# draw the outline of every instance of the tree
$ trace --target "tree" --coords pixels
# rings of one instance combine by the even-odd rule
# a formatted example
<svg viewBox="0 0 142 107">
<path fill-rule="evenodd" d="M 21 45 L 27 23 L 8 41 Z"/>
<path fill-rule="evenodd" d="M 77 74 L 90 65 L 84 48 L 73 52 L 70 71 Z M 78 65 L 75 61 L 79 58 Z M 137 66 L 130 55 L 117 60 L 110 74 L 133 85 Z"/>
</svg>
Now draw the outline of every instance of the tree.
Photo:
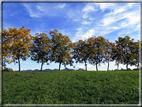
<svg viewBox="0 0 142 107">
<path fill-rule="evenodd" d="M 7 45 L 9 46 L 2 46 L 8 49 L 6 50 L 9 50 L 11 54 L 12 61 L 17 63 L 17 61 L 18 59 L 19 69 L 20 72 L 20 59 L 25 60 L 29 57 L 29 47 L 33 46 L 32 45 L 32 38 L 33 38 L 30 33 L 31 30 L 30 29 L 26 29 L 23 25 L 20 29 L 14 28 L 9 28 L 9 30 L 6 36 L 11 38 L 8 39 L 8 42 L 11 43 Z"/>
<path fill-rule="evenodd" d="M 98 72 L 98 68 L 97 65 L 100 64 L 102 62 L 104 62 L 104 57 L 106 42 L 105 38 L 101 37 L 103 36 L 97 36 L 99 37 L 92 37 L 88 39 L 89 47 L 89 51 L 90 49 L 89 54 L 90 54 L 89 59 L 89 63 L 94 64 L 96 65 L 96 69 Z"/>
<path fill-rule="evenodd" d="M 105 58 L 105 62 L 107 62 L 108 63 L 107 72 L 109 69 L 109 62 L 115 60 L 113 59 L 114 55 L 113 51 L 115 48 L 115 44 L 111 42 L 110 43 L 108 39 L 106 42 L 105 53 L 104 52 Z"/>
<path fill-rule="evenodd" d="M 73 58 L 76 60 L 76 64 L 78 62 L 83 63 L 84 61 L 86 70 L 87 72 L 87 63 L 86 65 L 89 55 L 89 48 L 86 40 L 82 41 L 84 40 L 80 40 L 76 42 L 75 41 L 73 48 L 74 46 L 73 50 L 72 55 L 73 53 Z"/>
<path fill-rule="evenodd" d="M 118 49 L 119 52 L 117 53 L 120 53 L 119 57 L 121 54 L 121 59 L 118 60 L 122 61 L 120 62 L 126 65 L 126 69 L 128 70 L 128 65 L 131 64 L 129 65 L 134 65 L 134 54 L 130 51 L 132 50 L 134 45 L 133 40 L 135 39 L 130 40 L 130 37 L 128 36 L 123 37 L 125 38 L 119 37 L 118 41 L 116 41 L 116 42 Z"/>
<path fill-rule="evenodd" d="M 37 33 L 34 35 L 36 35 L 33 39 L 33 46 L 30 48 L 31 60 L 36 61 L 37 61 L 37 63 L 41 62 L 42 63 L 41 66 L 41 72 L 42 70 L 43 65 L 46 61 L 47 63 L 49 59 L 50 61 L 51 51 L 51 38 L 50 40 L 47 36 L 47 34 L 43 33 Z M 48 62 L 47 65 L 49 64 Z"/>
<path fill-rule="evenodd" d="M 139 51 L 140 53 L 139 49 L 139 45 L 140 41 L 134 42 L 131 41 L 131 43 L 130 50 L 133 55 L 130 57 L 134 57 L 133 58 L 133 60 L 130 60 L 130 64 L 132 65 L 136 65 L 137 66 L 137 70 L 139 66 L 139 61 L 140 63 L 139 58 L 140 60 L 139 55 L 140 54 Z M 131 58 L 131 59 L 132 59 L 132 58 Z"/>
<path fill-rule="evenodd" d="M 113 49 L 112 48 L 112 52 L 113 54 L 112 59 L 115 60 L 115 65 L 117 65 L 117 70 L 119 70 L 119 64 L 122 63 L 122 59 L 123 53 L 121 45 L 119 45 L 118 41 L 115 41 L 115 45 Z"/>
<path fill-rule="evenodd" d="M 63 33 L 58 33 L 58 30 L 56 29 L 53 30 L 55 31 L 51 31 L 51 29 L 49 33 L 52 37 L 51 42 L 52 40 L 52 44 L 51 48 L 52 47 L 51 62 L 59 63 L 59 71 L 61 67 L 61 63 L 62 64 L 65 66 L 69 64 L 72 66 L 72 62 L 73 63 L 70 51 L 71 51 L 72 47 L 73 46 L 71 41 L 70 40 L 68 36 L 64 35 L 61 34 Z"/>
<path fill-rule="evenodd" d="M 8 64 L 13 62 L 13 60 L 9 58 L 13 57 L 12 56 L 11 51 L 12 53 L 11 46 L 12 41 L 11 43 L 13 36 L 12 38 L 12 34 L 11 36 L 8 31 L 5 29 L 3 29 L 2 36 L 2 66 L 5 67 L 6 67 L 6 63 L 8 63 Z M 4 68 L 3 67 L 3 69 L 4 69 Z"/>
</svg>

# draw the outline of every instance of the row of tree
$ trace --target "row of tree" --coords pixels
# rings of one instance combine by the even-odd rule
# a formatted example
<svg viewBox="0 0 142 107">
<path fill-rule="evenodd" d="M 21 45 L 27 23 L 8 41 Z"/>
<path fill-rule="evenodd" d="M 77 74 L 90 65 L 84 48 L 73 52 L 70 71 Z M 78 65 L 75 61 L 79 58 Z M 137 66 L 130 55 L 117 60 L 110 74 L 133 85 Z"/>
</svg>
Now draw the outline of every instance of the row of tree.
<svg viewBox="0 0 142 107">
<path fill-rule="evenodd" d="M 59 63 L 59 71 L 62 63 L 66 68 L 68 64 L 72 66 L 74 61 L 73 60 L 73 59 L 77 62 L 81 63 L 85 63 L 85 67 L 87 71 L 87 61 L 91 64 L 96 65 L 96 69 L 98 72 L 98 64 L 107 62 L 108 66 L 107 70 L 109 70 L 109 62 L 115 60 L 117 67 L 118 65 L 118 68 L 120 63 L 126 65 L 126 69 L 128 69 L 128 65 L 135 65 L 139 68 L 139 42 L 141 41 L 134 42 L 134 39 L 130 39 L 129 35 L 124 37 L 124 38 L 120 37 L 113 43 L 101 36 L 95 37 L 91 37 L 86 40 L 80 40 L 74 43 L 72 43 L 68 36 L 64 35 L 61 34 L 63 33 L 58 33 L 58 30 L 56 29 L 53 31 L 50 30 L 49 34 L 50 34 L 52 38 L 50 40 L 47 34 L 43 33 L 36 33 L 33 37 L 30 33 L 31 29 L 26 29 L 23 25 L 20 29 L 14 28 L 9 28 L 9 30 L 3 29 L 2 36 L 2 46 L 3 66 L 6 66 L 6 63 L 10 63 L 14 62 L 18 63 L 19 67 L 19 72 L 20 70 L 20 59 L 25 60 L 29 57 L 34 61 L 37 61 L 37 63 L 41 63 L 41 72 L 42 70 L 43 64 L 46 63 L 49 65 L 49 61 L 52 62 Z"/>
</svg>

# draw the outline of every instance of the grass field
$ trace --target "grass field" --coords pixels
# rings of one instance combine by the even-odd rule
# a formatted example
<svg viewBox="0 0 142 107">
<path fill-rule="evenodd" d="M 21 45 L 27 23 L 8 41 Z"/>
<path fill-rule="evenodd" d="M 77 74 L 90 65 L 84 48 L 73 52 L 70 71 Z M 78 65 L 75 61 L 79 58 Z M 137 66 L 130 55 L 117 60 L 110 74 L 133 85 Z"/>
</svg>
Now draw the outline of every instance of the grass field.
<svg viewBox="0 0 142 107">
<path fill-rule="evenodd" d="M 5 104 L 138 104 L 139 102 L 139 71 L 98 71 L 94 72 L 88 71 L 46 71 L 48 72 L 42 71 L 44 72 L 3 72 L 2 85 L 3 92 L 2 97 L 2 103 Z"/>
</svg>

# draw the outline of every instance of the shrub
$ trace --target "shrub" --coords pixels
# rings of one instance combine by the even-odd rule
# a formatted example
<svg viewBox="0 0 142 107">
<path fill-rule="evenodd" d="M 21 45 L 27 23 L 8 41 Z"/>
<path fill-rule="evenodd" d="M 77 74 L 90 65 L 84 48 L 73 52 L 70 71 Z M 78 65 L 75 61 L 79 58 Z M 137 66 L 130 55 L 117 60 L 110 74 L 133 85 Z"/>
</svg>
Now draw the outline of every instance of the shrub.
<svg viewBox="0 0 142 107">
<path fill-rule="evenodd" d="M 126 70 L 122 68 L 121 68 L 122 71 Z"/>
<path fill-rule="evenodd" d="M 139 68 L 135 68 L 132 70 L 139 70 Z"/>
<path fill-rule="evenodd" d="M 132 70 L 140 70 L 138 69 L 140 68 L 135 68 Z M 141 70 L 142 70 L 142 66 L 140 69 Z"/>
<path fill-rule="evenodd" d="M 127 70 L 131 70 L 129 67 Z"/>
<path fill-rule="evenodd" d="M 11 68 L 10 68 L 5 67 L 2 71 L 9 71 L 7 72 L 12 71 L 14 70 Z"/>
</svg>

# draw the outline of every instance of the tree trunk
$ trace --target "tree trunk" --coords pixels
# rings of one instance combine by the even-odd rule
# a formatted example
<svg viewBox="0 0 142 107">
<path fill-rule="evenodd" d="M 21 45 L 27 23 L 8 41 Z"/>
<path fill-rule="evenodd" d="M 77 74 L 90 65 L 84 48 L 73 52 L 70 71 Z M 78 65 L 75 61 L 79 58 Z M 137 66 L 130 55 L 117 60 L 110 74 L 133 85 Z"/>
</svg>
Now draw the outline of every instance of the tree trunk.
<svg viewBox="0 0 142 107">
<path fill-rule="evenodd" d="M 85 65 L 86 69 L 85 67 L 86 71 L 87 71 L 87 65 L 85 60 Z"/>
<path fill-rule="evenodd" d="M 126 64 L 126 70 L 128 70 L 128 64 Z"/>
<path fill-rule="evenodd" d="M 66 70 L 66 63 L 64 66 Z"/>
<path fill-rule="evenodd" d="M 20 72 L 20 58 L 18 58 L 19 70 Z"/>
<path fill-rule="evenodd" d="M 42 68 L 44 63 L 42 62 L 41 66 L 41 70 L 39 71 L 42 71 Z"/>
<path fill-rule="evenodd" d="M 119 70 L 119 62 L 117 65 L 117 70 Z"/>
<path fill-rule="evenodd" d="M 139 68 L 138 64 L 137 66 L 137 70 Z"/>
<path fill-rule="evenodd" d="M 61 63 L 60 61 L 59 66 L 59 70 L 60 72 Z"/>
<path fill-rule="evenodd" d="M 107 71 L 109 71 L 109 60 L 108 62 L 108 66 Z"/>
<path fill-rule="evenodd" d="M 98 71 L 98 68 L 96 63 L 96 71 Z"/>
</svg>

